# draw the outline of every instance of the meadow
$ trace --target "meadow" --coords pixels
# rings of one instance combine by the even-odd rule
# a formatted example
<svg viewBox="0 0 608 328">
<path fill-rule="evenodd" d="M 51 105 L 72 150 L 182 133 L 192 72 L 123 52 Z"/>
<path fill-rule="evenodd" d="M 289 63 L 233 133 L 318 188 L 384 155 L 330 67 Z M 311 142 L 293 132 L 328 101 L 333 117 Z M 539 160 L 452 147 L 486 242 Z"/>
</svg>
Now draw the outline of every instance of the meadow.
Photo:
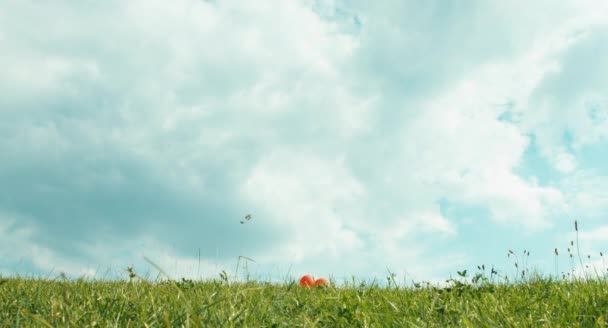
<svg viewBox="0 0 608 328">
<path fill-rule="evenodd" d="M 302 287 L 297 280 L 287 277 L 283 283 L 273 283 L 256 280 L 234 281 L 225 271 L 215 280 L 199 281 L 159 278 L 152 280 L 141 276 L 131 268 L 126 268 L 124 280 L 69 279 L 61 275 L 55 279 L 12 276 L 0 278 L 0 327 L 453 327 L 608 327 L 608 281 L 606 272 L 575 274 L 574 267 L 575 258 L 583 266 L 583 261 L 573 240 L 567 254 L 571 264 L 571 272 L 547 276 L 529 270 L 524 264 L 529 252 L 524 250 L 522 261 L 509 249 L 508 256 L 513 259 L 514 271 L 510 277 L 482 265 L 474 272 L 457 271 L 455 278 L 448 278 L 442 286 L 425 282 L 397 283 L 394 274 L 389 271 L 384 281 L 359 281 L 354 277 L 349 281 L 339 282 L 331 281 L 330 286 Z M 150 264 L 163 274 L 162 269 L 148 259 Z M 555 249 L 556 267 L 559 254 Z"/>
<path fill-rule="evenodd" d="M 608 283 L 603 279 L 555 280 L 551 278 L 532 277 L 515 283 L 492 282 L 484 275 L 475 275 L 470 279 L 462 272 L 458 279 L 452 279 L 451 287 L 438 288 L 427 283 L 404 287 L 388 284 L 382 286 L 374 282 L 354 282 L 338 287 L 303 288 L 295 281 L 277 284 L 255 282 L 231 283 L 225 280 L 198 282 L 187 280 L 150 282 L 137 278 L 121 281 L 53 280 L 43 279 L 5 278 L 0 281 L 0 317 L 1 327 L 209 327 L 450 327 L 604 327 L 608 318 Z"/>
</svg>

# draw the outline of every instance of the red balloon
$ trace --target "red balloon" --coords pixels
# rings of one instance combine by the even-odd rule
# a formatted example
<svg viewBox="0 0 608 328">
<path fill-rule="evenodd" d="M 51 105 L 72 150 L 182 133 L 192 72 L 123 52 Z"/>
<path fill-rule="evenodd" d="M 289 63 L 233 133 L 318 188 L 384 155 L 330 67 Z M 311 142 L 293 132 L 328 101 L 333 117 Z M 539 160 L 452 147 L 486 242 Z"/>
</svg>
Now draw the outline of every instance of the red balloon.
<svg viewBox="0 0 608 328">
<path fill-rule="evenodd" d="M 315 282 L 312 276 L 308 275 L 303 275 L 305 276 L 302 276 L 299 283 L 300 283 L 300 286 L 305 287 L 313 287 L 315 284 Z"/>
<path fill-rule="evenodd" d="M 314 286 L 322 286 L 329 287 L 329 281 L 325 278 L 319 278 L 314 281 Z"/>
</svg>

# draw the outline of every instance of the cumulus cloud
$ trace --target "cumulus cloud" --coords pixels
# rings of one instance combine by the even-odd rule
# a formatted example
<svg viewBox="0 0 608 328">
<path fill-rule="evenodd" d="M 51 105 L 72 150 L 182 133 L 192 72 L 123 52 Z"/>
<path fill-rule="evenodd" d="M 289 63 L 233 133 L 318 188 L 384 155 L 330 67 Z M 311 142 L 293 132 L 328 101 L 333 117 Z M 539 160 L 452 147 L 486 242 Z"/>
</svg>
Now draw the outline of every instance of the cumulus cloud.
<svg viewBox="0 0 608 328">
<path fill-rule="evenodd" d="M 488 209 L 488 224 L 519 227 L 526 231 L 549 230 L 561 213 L 595 216 L 608 207 L 602 182 L 608 172 L 589 170 L 590 163 L 581 155 L 588 147 L 605 144 L 608 130 L 605 70 L 601 62 L 590 60 L 606 52 L 606 6 L 598 1 L 485 3 L 476 1 L 457 5 L 444 2 L 387 1 L 382 3 L 330 1 L 270 1 L 262 3 L 182 0 L 172 3 L 157 0 L 84 4 L 9 1 L 0 15 L 0 68 L 5 73 L 0 76 L 0 211 L 12 214 L 0 227 L 6 244 L 30 255 L 32 267 L 47 271 L 56 264 L 77 275 L 88 263 L 120 268 L 141 261 L 142 252 L 175 270 L 171 274 L 212 276 L 231 265 L 240 254 L 254 258 L 258 269 L 265 273 L 288 263 L 336 274 L 381 274 L 385 264 L 429 277 L 472 261 L 464 252 L 440 248 L 435 241 L 462 238 L 459 219 L 441 212 L 440 200 Z M 533 144 L 554 174 L 546 181 L 518 174 Z M 254 214 L 250 223 L 238 224 L 246 212 Z"/>
<path fill-rule="evenodd" d="M 601 62 L 587 63 L 581 63 L 582 59 L 592 57 L 598 53 L 602 53 L 607 50 L 602 48 L 606 37 L 607 25 L 588 27 L 585 34 L 580 37 L 567 48 L 556 54 L 557 69 L 545 76 L 530 96 L 528 105 L 524 112 L 523 126 L 536 135 L 544 155 L 548 157 L 560 171 L 567 173 L 573 171 L 574 159 L 572 153 L 578 151 L 586 145 L 601 142 L 605 142 L 608 126 L 603 118 L 605 109 L 603 92 L 606 88 L 607 80 L 601 72 L 605 70 Z"/>
</svg>

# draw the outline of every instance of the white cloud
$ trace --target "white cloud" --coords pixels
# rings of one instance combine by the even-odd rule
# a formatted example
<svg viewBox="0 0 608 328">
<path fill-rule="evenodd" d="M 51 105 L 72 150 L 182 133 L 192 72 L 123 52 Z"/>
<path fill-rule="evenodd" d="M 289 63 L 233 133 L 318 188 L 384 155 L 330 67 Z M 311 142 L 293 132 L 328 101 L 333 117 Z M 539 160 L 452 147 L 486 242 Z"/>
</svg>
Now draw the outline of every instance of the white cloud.
<svg viewBox="0 0 608 328">
<path fill-rule="evenodd" d="M 84 263 L 72 260 L 68 257 L 64 256 L 56 251 L 42 245 L 36 240 L 37 228 L 28 224 L 23 224 L 25 218 L 20 216 L 8 213 L 0 213 L 0 244 L 2 263 L 2 274 L 12 274 L 19 273 L 18 268 L 26 262 L 31 262 L 35 268 L 44 274 L 48 275 L 64 273 L 73 276 L 92 276 L 94 273 L 94 269 L 86 266 Z"/>
<path fill-rule="evenodd" d="M 363 246 L 356 232 L 364 230 L 360 224 L 371 224 L 362 220 L 360 210 L 361 202 L 365 201 L 366 188 L 349 173 L 342 159 L 336 158 L 327 160 L 310 153 L 301 153 L 296 151 L 282 150 L 273 153 L 260 161 L 253 169 L 250 175 L 244 182 L 241 188 L 242 193 L 254 207 L 267 214 L 270 226 L 278 226 L 286 236 L 286 245 L 277 245 L 273 259 L 286 259 L 293 258 L 297 260 L 326 254 L 336 257 L 346 252 L 354 252 Z"/>
<path fill-rule="evenodd" d="M 552 53 L 546 54 L 547 60 L 554 62 L 557 69 L 548 72 L 532 91 L 526 104 L 516 109 L 523 112 L 522 128 L 528 133 L 534 133 L 541 152 L 560 172 L 569 173 L 575 171 L 576 164 L 574 156 L 566 152 L 563 147 L 571 147 L 576 152 L 586 145 L 602 142 L 608 135 L 608 124 L 600 117 L 604 117 L 606 98 L 600 95 L 605 88 L 608 81 L 600 72 L 604 69 L 584 60 L 594 54 L 602 51 L 601 46 L 608 35 L 608 20 L 596 25 L 585 21 L 576 21 L 576 24 L 566 24 L 570 28 L 558 30 L 555 36 L 563 38 L 562 46 L 555 49 Z M 571 140 L 565 139 L 566 134 Z"/>
<path fill-rule="evenodd" d="M 600 175 L 590 170 L 579 170 L 561 182 L 561 188 L 565 190 L 566 198 L 572 208 L 568 214 L 576 216 L 595 219 L 605 219 L 606 215 L 606 209 L 608 209 L 608 177 L 604 175 Z"/>
<path fill-rule="evenodd" d="M 174 239 L 185 243 L 169 255 L 151 254 L 163 266 L 188 268 L 173 274 L 190 276 L 198 261 L 184 255 L 184 248 L 215 238 L 229 244 L 248 238 L 261 247 L 249 249 L 262 264 L 293 260 L 339 270 L 376 271 L 385 264 L 408 267 L 419 264 L 423 274 L 468 261 L 455 251 L 440 258 L 431 246 L 419 244 L 427 237 L 455 238 L 459 223 L 440 214 L 439 199 L 488 208 L 494 221 L 535 231 L 550 226 L 555 216 L 565 211 L 598 217 L 607 208 L 603 175 L 586 175 L 576 150 L 603 141 L 608 135 L 606 83 L 601 67 L 583 66 L 587 76 L 576 75 L 580 58 L 568 57 L 570 53 L 594 54 L 592 46 L 601 42 L 606 6 L 598 1 L 573 2 L 548 6 L 549 2 L 481 3 L 451 7 L 439 2 L 422 4 L 411 2 L 272 1 L 262 2 L 181 0 L 176 2 L 154 0 L 87 4 L 10 2 L 0 16 L 2 49 L 0 87 L 4 90 L 0 123 L 2 133 L 0 171 L 13 181 L 15 190 L 3 205 L 31 214 L 26 221 L 34 226 L 69 226 L 69 243 L 97 237 L 86 224 L 98 225 L 136 240 L 145 234 L 162 249 Z M 543 186 L 514 174 L 533 136 L 543 156 L 567 179 Z M 87 240 L 81 252 L 111 266 L 123 266 L 132 258 L 112 256 L 135 246 L 132 242 L 116 242 L 115 247 Z M 55 263 L 74 273 L 83 259 L 64 256 L 49 243 L 41 243 L 31 250 L 41 258 L 34 264 L 45 270 Z M 255 209 L 251 235 L 233 232 L 232 214 Z M 208 253 L 201 270 L 213 276 L 215 266 L 227 264 L 225 259 L 214 261 Z M 22 240 L 33 240 L 36 231 L 19 231 Z M 573 133 L 572 145 L 563 145 L 564 130 Z M 165 232 L 181 224 L 189 235 Z M 497 119 L 507 109 L 512 115 L 511 123 Z M 572 76 L 586 82 L 574 85 L 563 82 Z M 226 257 L 234 258 L 236 249 L 226 244 Z M 30 206 L 30 196 L 48 200 Z M 353 264 L 335 265 L 336 259 L 349 259 Z M 84 219 L 79 225 L 68 217 L 76 214 Z M 51 26 L 43 34 L 37 26 Z"/>
<path fill-rule="evenodd" d="M 582 241 L 594 243 L 592 242 L 608 242 L 608 226 L 602 226 L 590 231 L 582 231 L 579 233 L 579 237 Z"/>
<path fill-rule="evenodd" d="M 575 276 L 595 278 L 598 271 L 601 275 L 608 274 L 608 263 L 606 259 L 608 242 L 608 226 L 602 225 L 589 228 L 589 226 L 593 226 L 592 222 L 578 220 L 578 234 L 574 231 L 561 236 L 560 241 L 571 249 L 573 256 L 571 260 L 571 268 Z M 564 250 L 564 255 L 568 256 Z"/>
<path fill-rule="evenodd" d="M 555 166 L 557 170 L 563 173 L 568 173 L 572 172 L 576 169 L 577 163 L 575 156 L 563 150 L 558 153 L 555 159 Z"/>
<path fill-rule="evenodd" d="M 5 215 L 4 220 L 0 220 L 0 233 L 2 249 L 11 249 L 11 252 L 1 253 L 3 261 L 0 273 L 7 274 L 20 273 L 18 269 L 26 263 L 31 263 L 33 270 L 44 276 L 54 277 L 63 274 L 71 278 L 82 277 L 88 279 L 128 279 L 127 267 L 133 267 L 137 274 L 147 279 L 166 278 L 166 274 L 173 279 L 218 279 L 220 271 L 225 270 L 234 278 L 235 274 L 231 266 L 233 263 L 222 258 L 197 258 L 195 254 L 188 256 L 179 253 L 174 248 L 159 241 L 146 236 L 138 237 L 133 236 L 131 240 L 111 240 L 87 242 L 77 241 L 67 246 L 78 250 L 78 255 L 70 254 L 48 247 L 36 240 L 35 228 L 16 228 L 15 220 L 7 220 Z M 159 267 L 163 272 L 159 272 L 155 266 Z M 145 257 L 149 259 L 152 263 L 146 261 Z"/>
<path fill-rule="evenodd" d="M 10 260 L 14 261 L 23 256 L 27 248 L 28 242 L 34 233 L 34 228 L 29 226 L 25 226 L 18 224 L 17 218 L 12 214 L 4 212 L 0 212 L 0 255 L 4 261 Z"/>
<path fill-rule="evenodd" d="M 482 67 L 480 71 L 475 71 L 457 86 L 420 106 L 425 111 L 405 124 L 402 132 L 403 166 L 411 174 L 406 184 L 418 184 L 416 197 L 420 197 L 420 191 L 429 193 L 428 204 L 441 197 L 460 202 L 487 206 L 496 220 L 505 223 L 520 223 L 532 230 L 548 226 L 552 214 L 563 208 L 561 192 L 556 188 L 542 187 L 518 177 L 513 171 L 520 162 L 523 154 L 529 144 L 528 138 L 514 125 L 496 120 L 501 108 L 495 105 L 506 97 L 527 92 L 513 83 L 511 74 L 499 74 L 513 68 L 502 64 L 500 69 L 493 67 L 490 71 L 494 72 L 493 83 L 487 83 L 489 77 L 487 67 Z M 533 75 L 530 80 L 538 80 Z M 534 84 L 528 86 L 533 89 Z"/>
</svg>

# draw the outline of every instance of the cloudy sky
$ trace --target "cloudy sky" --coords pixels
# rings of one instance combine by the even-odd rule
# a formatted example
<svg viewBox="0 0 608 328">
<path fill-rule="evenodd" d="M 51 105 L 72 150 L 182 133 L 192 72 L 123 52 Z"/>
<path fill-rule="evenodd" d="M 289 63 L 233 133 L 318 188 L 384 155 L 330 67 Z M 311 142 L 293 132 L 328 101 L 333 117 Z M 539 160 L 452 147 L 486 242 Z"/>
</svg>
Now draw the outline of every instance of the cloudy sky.
<svg viewBox="0 0 608 328">
<path fill-rule="evenodd" d="M 0 17 L 0 274 L 123 277 L 131 264 L 142 274 L 155 272 L 142 256 L 148 257 L 174 277 L 216 278 L 223 269 L 234 274 L 239 256 L 251 258 L 246 270 L 253 278 L 278 280 L 306 273 L 337 278 L 384 279 L 389 269 L 400 279 L 435 280 L 484 264 L 511 276 L 514 262 L 506 253 L 530 251 L 527 267 L 555 275 L 554 247 L 560 251 L 558 272 L 572 268 L 566 253 L 578 219 L 581 252 L 586 262 L 603 263 L 598 252 L 608 250 L 608 60 L 608 2 L 600 0 L 426 1 L 269 0 L 259 1 L 226 0 L 41 1 L 3 0 Z M 252 220 L 240 223 L 249 212 Z"/>
</svg>

